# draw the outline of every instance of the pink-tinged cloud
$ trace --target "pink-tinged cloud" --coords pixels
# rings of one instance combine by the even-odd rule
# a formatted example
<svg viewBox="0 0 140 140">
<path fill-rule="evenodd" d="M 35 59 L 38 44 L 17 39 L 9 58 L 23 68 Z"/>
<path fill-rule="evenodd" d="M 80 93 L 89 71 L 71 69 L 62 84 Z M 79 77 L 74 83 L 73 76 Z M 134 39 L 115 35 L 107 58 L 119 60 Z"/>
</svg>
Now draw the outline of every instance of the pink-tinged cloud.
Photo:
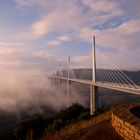
<svg viewBox="0 0 140 140">
<path fill-rule="evenodd" d="M 50 46 L 59 46 L 61 43 L 61 41 L 57 40 L 51 40 L 47 42 L 47 45 Z"/>
</svg>

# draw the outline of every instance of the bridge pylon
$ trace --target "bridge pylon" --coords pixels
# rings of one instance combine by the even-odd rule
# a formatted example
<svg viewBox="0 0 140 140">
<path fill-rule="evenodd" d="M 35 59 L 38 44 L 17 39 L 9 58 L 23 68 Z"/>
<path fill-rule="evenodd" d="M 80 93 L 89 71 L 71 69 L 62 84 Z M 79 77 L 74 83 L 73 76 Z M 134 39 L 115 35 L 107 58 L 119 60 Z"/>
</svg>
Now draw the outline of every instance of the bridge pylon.
<svg viewBox="0 0 140 140">
<path fill-rule="evenodd" d="M 92 83 L 94 84 L 90 85 L 90 115 L 94 115 L 95 113 L 96 111 L 97 113 L 98 105 L 98 88 L 99 87 L 95 86 L 96 80 L 96 57 L 95 42 L 95 36 L 93 36 L 92 41 Z"/>
</svg>

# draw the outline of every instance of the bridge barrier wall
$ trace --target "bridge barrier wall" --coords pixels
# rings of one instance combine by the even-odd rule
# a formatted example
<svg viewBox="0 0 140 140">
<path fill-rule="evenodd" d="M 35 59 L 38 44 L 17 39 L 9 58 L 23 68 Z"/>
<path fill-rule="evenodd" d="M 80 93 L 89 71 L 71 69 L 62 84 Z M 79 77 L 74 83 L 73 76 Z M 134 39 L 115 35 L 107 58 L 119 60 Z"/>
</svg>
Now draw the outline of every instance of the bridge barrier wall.
<svg viewBox="0 0 140 140">
<path fill-rule="evenodd" d="M 140 140 L 140 119 L 133 115 L 130 111 L 131 108 L 135 106 L 140 105 L 140 103 L 136 104 L 124 105 L 117 108 L 112 114 L 112 125 L 116 131 L 117 131 L 120 136 L 121 136 L 126 140 Z"/>
</svg>

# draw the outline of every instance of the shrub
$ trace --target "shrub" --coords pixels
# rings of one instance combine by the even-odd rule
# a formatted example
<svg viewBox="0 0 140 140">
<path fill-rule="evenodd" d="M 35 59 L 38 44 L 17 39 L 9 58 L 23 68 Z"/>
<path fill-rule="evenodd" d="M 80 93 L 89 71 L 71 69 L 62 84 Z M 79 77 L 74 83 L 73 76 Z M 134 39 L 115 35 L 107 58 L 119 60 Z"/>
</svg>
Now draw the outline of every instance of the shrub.
<svg viewBox="0 0 140 140">
<path fill-rule="evenodd" d="M 52 125 L 51 126 L 51 130 L 53 131 L 60 130 L 62 128 L 63 124 L 63 123 L 62 119 L 55 119 Z"/>
<path fill-rule="evenodd" d="M 67 123 L 69 123 L 73 121 L 76 121 L 79 116 L 83 111 L 84 113 L 84 109 L 85 110 L 83 106 L 77 104 L 73 104 L 72 106 L 66 109 L 62 110 L 54 117 L 59 118 L 60 118 Z"/>
<path fill-rule="evenodd" d="M 14 132 L 15 132 L 15 134 L 18 140 L 19 139 L 24 140 L 26 137 L 29 129 L 31 129 L 33 132 L 33 139 L 35 140 L 41 137 L 42 135 L 45 131 L 45 122 L 44 118 L 40 115 L 34 115 L 33 117 L 27 120 L 23 121 L 19 124 L 17 126 Z"/>
<path fill-rule="evenodd" d="M 83 114 L 82 112 L 78 118 L 79 121 L 84 120 L 89 120 L 91 117 L 89 113 L 90 112 L 83 112 Z"/>
<path fill-rule="evenodd" d="M 30 129 L 33 133 L 33 138 L 34 140 L 38 140 L 43 134 L 45 131 L 46 129 L 49 133 L 50 131 L 53 132 L 59 130 L 65 126 L 66 125 L 79 120 L 86 120 L 90 118 L 89 112 L 87 112 L 87 108 L 86 110 L 83 106 L 77 104 L 73 104 L 72 106 L 66 109 L 64 109 L 59 112 L 54 116 L 49 118 L 41 116 L 42 115 L 35 115 L 30 118 L 27 120 L 23 121 L 19 124 L 17 126 L 15 130 L 16 138 L 22 140 L 26 139 L 27 136 Z"/>
</svg>

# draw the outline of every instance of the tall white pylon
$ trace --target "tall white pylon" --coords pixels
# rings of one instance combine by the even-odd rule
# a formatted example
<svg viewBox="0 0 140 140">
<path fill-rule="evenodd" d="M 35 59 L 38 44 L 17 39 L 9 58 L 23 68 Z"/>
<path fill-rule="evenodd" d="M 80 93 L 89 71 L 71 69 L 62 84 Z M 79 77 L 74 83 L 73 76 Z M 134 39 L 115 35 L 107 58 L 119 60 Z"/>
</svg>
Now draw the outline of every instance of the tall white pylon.
<svg viewBox="0 0 140 140">
<path fill-rule="evenodd" d="M 95 83 L 96 81 L 96 56 L 95 43 L 95 36 L 93 36 L 92 41 L 92 82 Z"/>
<path fill-rule="evenodd" d="M 90 85 L 90 115 L 94 115 L 97 111 L 98 107 L 98 88 L 99 87 L 95 86 L 96 80 L 96 57 L 95 42 L 95 36 L 93 36 L 92 41 L 92 85 Z"/>
</svg>

